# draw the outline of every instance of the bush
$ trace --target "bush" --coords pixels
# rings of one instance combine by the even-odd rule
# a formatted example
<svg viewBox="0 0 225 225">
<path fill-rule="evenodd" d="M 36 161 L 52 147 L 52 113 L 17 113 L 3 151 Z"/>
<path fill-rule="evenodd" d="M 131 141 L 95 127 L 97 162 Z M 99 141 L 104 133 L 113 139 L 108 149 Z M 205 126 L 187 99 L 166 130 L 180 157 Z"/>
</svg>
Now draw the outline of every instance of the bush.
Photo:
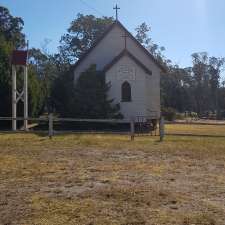
<svg viewBox="0 0 225 225">
<path fill-rule="evenodd" d="M 114 118 L 119 119 L 124 118 L 120 112 L 120 104 L 114 104 L 113 99 L 108 99 L 108 92 L 110 88 L 110 84 L 105 82 L 105 75 L 103 71 L 96 71 L 96 65 L 91 65 L 87 70 L 80 74 L 80 75 L 77 79 L 75 85 L 74 82 L 73 73 L 69 72 L 55 81 L 55 86 L 53 89 L 52 94 L 54 101 L 54 105 L 57 112 L 63 117 L 81 118 L 96 119 L 103 119 Z"/>
<path fill-rule="evenodd" d="M 163 108 L 162 111 L 162 116 L 166 119 L 164 120 L 172 121 L 176 119 L 176 110 L 170 107 L 166 108 Z"/>
<path fill-rule="evenodd" d="M 175 116 L 177 120 L 181 120 L 185 119 L 185 115 L 182 113 L 176 113 L 176 116 Z"/>
</svg>

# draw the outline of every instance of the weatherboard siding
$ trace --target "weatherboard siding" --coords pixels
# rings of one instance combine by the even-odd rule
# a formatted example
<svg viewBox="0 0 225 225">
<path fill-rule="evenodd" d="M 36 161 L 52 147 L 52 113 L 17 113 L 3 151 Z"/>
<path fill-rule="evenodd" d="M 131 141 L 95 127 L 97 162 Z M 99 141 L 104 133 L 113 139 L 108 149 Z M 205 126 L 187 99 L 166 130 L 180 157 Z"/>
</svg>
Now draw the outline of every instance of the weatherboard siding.
<svg viewBox="0 0 225 225">
<path fill-rule="evenodd" d="M 122 33 L 121 29 L 119 27 L 115 26 L 101 41 L 87 56 L 84 61 L 81 62 L 79 66 L 75 69 L 74 73 L 75 77 L 75 80 L 79 77 L 80 73 L 84 71 L 92 64 L 96 64 L 98 70 L 102 70 L 106 64 L 110 63 L 123 49 L 124 45 L 123 47 Z"/>
<path fill-rule="evenodd" d="M 120 110 L 123 115 L 125 119 L 128 119 L 139 116 L 147 116 L 146 111 L 146 93 L 145 95 L 146 86 L 145 81 L 146 83 L 146 76 L 150 76 L 144 72 L 142 68 L 137 65 L 134 61 L 127 56 L 125 55 L 106 72 L 106 83 L 110 83 L 111 87 L 108 94 L 110 99 L 114 99 L 114 103 L 119 103 L 120 105 Z M 123 66 L 125 65 L 131 68 L 135 68 L 135 79 L 124 79 L 118 78 L 118 69 L 122 66 Z M 131 86 L 131 95 L 132 101 L 130 102 L 122 102 L 121 99 L 121 87 L 123 83 L 123 82 L 128 81 Z"/>
</svg>

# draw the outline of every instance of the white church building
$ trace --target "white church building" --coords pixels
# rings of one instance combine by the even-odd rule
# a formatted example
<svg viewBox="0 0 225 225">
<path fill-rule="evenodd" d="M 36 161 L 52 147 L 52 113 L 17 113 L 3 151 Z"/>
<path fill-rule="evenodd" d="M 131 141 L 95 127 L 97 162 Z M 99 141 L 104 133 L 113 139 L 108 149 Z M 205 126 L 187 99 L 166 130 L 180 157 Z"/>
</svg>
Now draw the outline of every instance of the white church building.
<svg viewBox="0 0 225 225">
<path fill-rule="evenodd" d="M 87 70 L 92 64 L 96 64 L 97 70 L 105 71 L 105 79 L 107 83 L 109 82 L 111 87 L 108 93 L 109 99 L 113 99 L 115 103 L 120 103 L 120 111 L 124 117 L 124 119 L 136 118 L 141 117 L 155 119 L 159 119 L 160 115 L 160 74 L 165 70 L 155 59 L 132 35 L 117 19 L 105 32 L 102 36 L 81 58 L 74 66 L 74 76 L 75 82 L 81 73 Z"/>
</svg>

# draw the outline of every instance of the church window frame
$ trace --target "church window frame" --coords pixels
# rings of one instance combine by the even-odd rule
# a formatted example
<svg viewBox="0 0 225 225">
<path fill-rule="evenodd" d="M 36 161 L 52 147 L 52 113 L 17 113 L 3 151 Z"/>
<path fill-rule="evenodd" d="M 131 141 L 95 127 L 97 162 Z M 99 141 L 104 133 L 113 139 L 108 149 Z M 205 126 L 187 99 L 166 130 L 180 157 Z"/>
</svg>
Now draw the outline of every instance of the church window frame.
<svg viewBox="0 0 225 225">
<path fill-rule="evenodd" d="M 132 101 L 132 97 L 131 86 L 129 82 L 128 81 L 124 81 L 121 86 L 121 101 L 124 102 L 130 102 Z"/>
</svg>

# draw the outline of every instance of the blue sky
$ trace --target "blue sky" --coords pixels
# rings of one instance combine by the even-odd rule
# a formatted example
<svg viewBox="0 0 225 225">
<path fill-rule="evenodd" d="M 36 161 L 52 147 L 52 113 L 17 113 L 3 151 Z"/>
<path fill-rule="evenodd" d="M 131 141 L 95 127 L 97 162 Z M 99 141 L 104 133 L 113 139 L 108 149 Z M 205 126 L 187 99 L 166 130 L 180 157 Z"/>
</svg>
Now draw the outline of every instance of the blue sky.
<svg viewBox="0 0 225 225">
<path fill-rule="evenodd" d="M 181 66 L 189 66 L 191 63 L 191 54 L 195 52 L 206 51 L 210 54 L 218 57 L 225 56 L 225 1 L 223 0 L 36 0 L 0 0 L 0 4 L 8 8 L 13 15 L 22 17 L 25 23 L 24 27 L 24 31 L 30 42 L 30 46 L 40 48 L 43 44 L 45 39 L 51 40 L 47 47 L 50 53 L 56 52 L 60 38 L 66 31 L 71 21 L 76 17 L 77 13 L 90 14 L 97 16 L 114 16 L 115 14 L 113 7 L 116 3 L 120 6 L 119 19 L 132 33 L 140 23 L 145 22 L 152 27 L 151 37 L 153 41 L 166 48 L 165 56 Z"/>
</svg>

